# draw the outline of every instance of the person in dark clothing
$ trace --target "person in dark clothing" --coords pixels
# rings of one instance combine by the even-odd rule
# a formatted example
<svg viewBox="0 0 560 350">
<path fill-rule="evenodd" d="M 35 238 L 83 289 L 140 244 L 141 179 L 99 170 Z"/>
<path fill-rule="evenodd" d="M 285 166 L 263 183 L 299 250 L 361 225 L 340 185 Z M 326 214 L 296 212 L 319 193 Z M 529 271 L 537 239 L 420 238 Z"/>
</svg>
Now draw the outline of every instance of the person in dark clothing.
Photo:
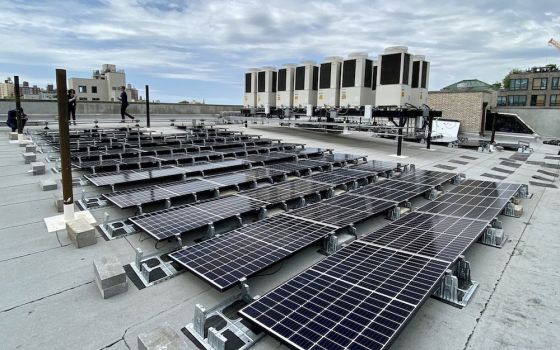
<svg viewBox="0 0 560 350">
<path fill-rule="evenodd" d="M 69 122 L 72 117 L 73 124 L 76 125 L 76 113 L 77 97 L 74 89 L 70 89 L 69 91 L 68 89 L 68 121 L 69 119 Z"/>
<path fill-rule="evenodd" d="M 121 101 L 121 118 L 122 118 L 121 122 L 124 123 L 125 121 L 125 116 L 127 116 L 132 119 L 134 120 L 134 117 L 126 112 L 126 110 L 128 106 L 128 97 L 126 93 L 125 88 L 123 85 L 121 88 L 121 93 L 118 99 Z"/>
<path fill-rule="evenodd" d="M 8 118 L 6 123 L 8 127 L 12 128 L 12 132 L 16 132 L 17 130 L 17 111 L 15 108 L 14 110 L 10 110 L 8 113 Z M 27 120 L 27 116 L 24 112 L 22 108 L 20 108 L 20 111 L 22 119 L 22 130 L 25 125 Z"/>
</svg>

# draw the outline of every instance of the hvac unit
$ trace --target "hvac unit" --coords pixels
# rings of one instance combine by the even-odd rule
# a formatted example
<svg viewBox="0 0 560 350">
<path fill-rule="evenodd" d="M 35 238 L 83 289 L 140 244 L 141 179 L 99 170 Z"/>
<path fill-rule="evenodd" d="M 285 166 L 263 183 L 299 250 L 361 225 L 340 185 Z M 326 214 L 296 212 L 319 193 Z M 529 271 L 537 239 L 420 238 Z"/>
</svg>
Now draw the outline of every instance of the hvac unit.
<svg viewBox="0 0 560 350">
<path fill-rule="evenodd" d="M 296 68 L 296 64 L 285 64 L 282 68 L 278 70 L 277 86 L 276 105 L 278 107 L 285 107 L 289 108 L 293 107 L 294 87 L 294 77 Z"/>
<path fill-rule="evenodd" d="M 411 97 L 412 59 L 412 55 L 408 53 L 408 48 L 400 45 L 395 47 L 390 47 L 385 49 L 384 53 L 379 55 L 379 67 L 376 90 L 375 103 L 376 106 L 391 106 L 404 107 L 408 104 L 412 104 Z"/>
<path fill-rule="evenodd" d="M 429 75 L 430 63 L 425 60 L 425 56 L 420 55 L 416 55 L 411 58 L 413 62 L 412 67 L 411 94 L 411 104 L 418 107 L 424 105 L 422 104 L 427 104 L 428 91 Z"/>
<path fill-rule="evenodd" d="M 253 68 L 248 70 L 248 71 L 245 75 L 245 84 L 244 103 L 244 107 L 253 108 L 257 106 L 257 72 L 260 70 L 256 68 Z"/>
<path fill-rule="evenodd" d="M 261 106 L 266 109 L 276 106 L 276 88 L 277 72 L 275 67 L 263 67 L 257 74 L 257 106 Z"/>
<path fill-rule="evenodd" d="M 326 108 L 339 107 L 340 105 L 340 87 L 341 71 L 343 59 L 342 57 L 333 56 L 325 58 L 325 62 L 320 65 L 319 74 L 319 86 L 317 102 L 317 106 Z"/>
<path fill-rule="evenodd" d="M 304 61 L 301 65 L 295 68 L 294 83 L 294 92 L 293 103 L 294 107 L 306 108 L 309 106 L 317 106 L 318 71 L 315 61 Z"/>
<path fill-rule="evenodd" d="M 372 90 L 373 82 L 373 61 L 369 59 L 367 53 L 354 53 L 349 55 L 347 59 L 343 61 L 341 88 L 340 93 L 340 107 L 359 107 L 374 104 L 374 91 Z"/>
</svg>

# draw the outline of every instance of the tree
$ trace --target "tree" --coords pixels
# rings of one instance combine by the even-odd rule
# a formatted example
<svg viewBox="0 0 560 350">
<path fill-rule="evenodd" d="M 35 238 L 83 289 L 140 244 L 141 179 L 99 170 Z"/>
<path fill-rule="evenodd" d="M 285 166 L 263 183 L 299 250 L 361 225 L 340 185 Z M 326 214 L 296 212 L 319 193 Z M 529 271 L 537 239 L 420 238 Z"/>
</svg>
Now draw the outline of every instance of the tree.
<svg viewBox="0 0 560 350">
<path fill-rule="evenodd" d="M 495 82 L 495 83 L 491 85 L 492 88 L 496 90 L 498 90 L 502 88 L 502 83 L 498 81 Z"/>
</svg>

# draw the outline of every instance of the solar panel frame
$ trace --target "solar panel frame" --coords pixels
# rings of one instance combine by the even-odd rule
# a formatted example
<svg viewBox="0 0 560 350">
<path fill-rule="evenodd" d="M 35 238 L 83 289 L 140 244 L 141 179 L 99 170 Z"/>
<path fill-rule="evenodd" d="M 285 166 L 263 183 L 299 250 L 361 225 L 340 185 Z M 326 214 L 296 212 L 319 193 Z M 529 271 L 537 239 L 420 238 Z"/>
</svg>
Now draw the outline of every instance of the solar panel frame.
<svg viewBox="0 0 560 350">
<path fill-rule="evenodd" d="M 372 246 L 356 240 L 346 247 L 309 268 L 302 273 L 243 308 L 239 312 L 241 316 L 255 323 L 293 347 L 304 349 L 333 349 L 337 348 L 368 349 L 383 349 L 387 347 L 434 289 L 447 267 L 448 263 Z"/>
<path fill-rule="evenodd" d="M 246 226 L 219 237 L 214 238 L 169 254 L 170 258 L 177 262 L 219 290 L 224 291 L 236 285 L 241 278 L 252 276 L 273 264 L 282 260 L 332 233 L 334 230 L 331 226 L 314 223 L 280 214 L 271 218 Z"/>
<path fill-rule="evenodd" d="M 440 185 L 452 179 L 458 175 L 457 173 L 453 173 L 443 172 L 431 170 L 415 170 L 414 172 L 410 172 L 402 174 L 398 176 L 391 178 L 396 181 L 400 181 L 435 186 Z"/>
<path fill-rule="evenodd" d="M 476 196 L 447 193 L 417 209 L 416 211 L 449 216 L 469 218 L 489 222 L 500 214 L 510 200 L 509 198 L 500 198 Z"/>
<path fill-rule="evenodd" d="M 451 217 L 417 212 L 412 213 L 377 230 L 359 237 L 360 241 L 390 249 L 437 259 L 452 263 L 481 236 L 487 227 L 487 223 L 472 219 Z"/>
</svg>

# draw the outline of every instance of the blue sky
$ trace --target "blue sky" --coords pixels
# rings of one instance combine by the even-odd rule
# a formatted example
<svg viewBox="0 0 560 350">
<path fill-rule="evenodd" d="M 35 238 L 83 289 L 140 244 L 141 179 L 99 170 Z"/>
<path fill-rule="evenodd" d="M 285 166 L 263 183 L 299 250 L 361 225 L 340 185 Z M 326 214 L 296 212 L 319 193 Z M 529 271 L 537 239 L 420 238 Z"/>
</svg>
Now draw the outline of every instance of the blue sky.
<svg viewBox="0 0 560 350">
<path fill-rule="evenodd" d="M 41 85 L 54 82 L 55 68 L 66 68 L 70 77 L 88 77 L 105 62 L 115 64 L 127 72 L 127 80 L 142 91 L 145 84 L 150 84 L 152 98 L 167 102 L 175 102 L 186 99 L 203 99 L 208 103 L 242 104 L 243 74 L 247 68 L 298 62 L 308 59 L 320 62 L 324 57 L 333 55 L 346 56 L 349 52 L 360 51 L 375 56 L 388 46 L 405 45 L 414 54 L 425 55 L 432 64 L 429 89 L 436 90 L 459 80 L 477 78 L 490 83 L 501 79 L 512 68 L 522 68 L 560 62 L 560 51 L 546 45 L 550 37 L 560 37 L 560 0 L 520 1 L 435 1 L 419 0 L 403 1 L 345 0 L 301 1 L 290 0 L 276 1 L 122 0 L 116 1 L 96 0 L 69 1 L 63 0 L 26 1 L 16 0 L 0 0 L 0 78 L 19 74 L 21 79 Z"/>
</svg>

